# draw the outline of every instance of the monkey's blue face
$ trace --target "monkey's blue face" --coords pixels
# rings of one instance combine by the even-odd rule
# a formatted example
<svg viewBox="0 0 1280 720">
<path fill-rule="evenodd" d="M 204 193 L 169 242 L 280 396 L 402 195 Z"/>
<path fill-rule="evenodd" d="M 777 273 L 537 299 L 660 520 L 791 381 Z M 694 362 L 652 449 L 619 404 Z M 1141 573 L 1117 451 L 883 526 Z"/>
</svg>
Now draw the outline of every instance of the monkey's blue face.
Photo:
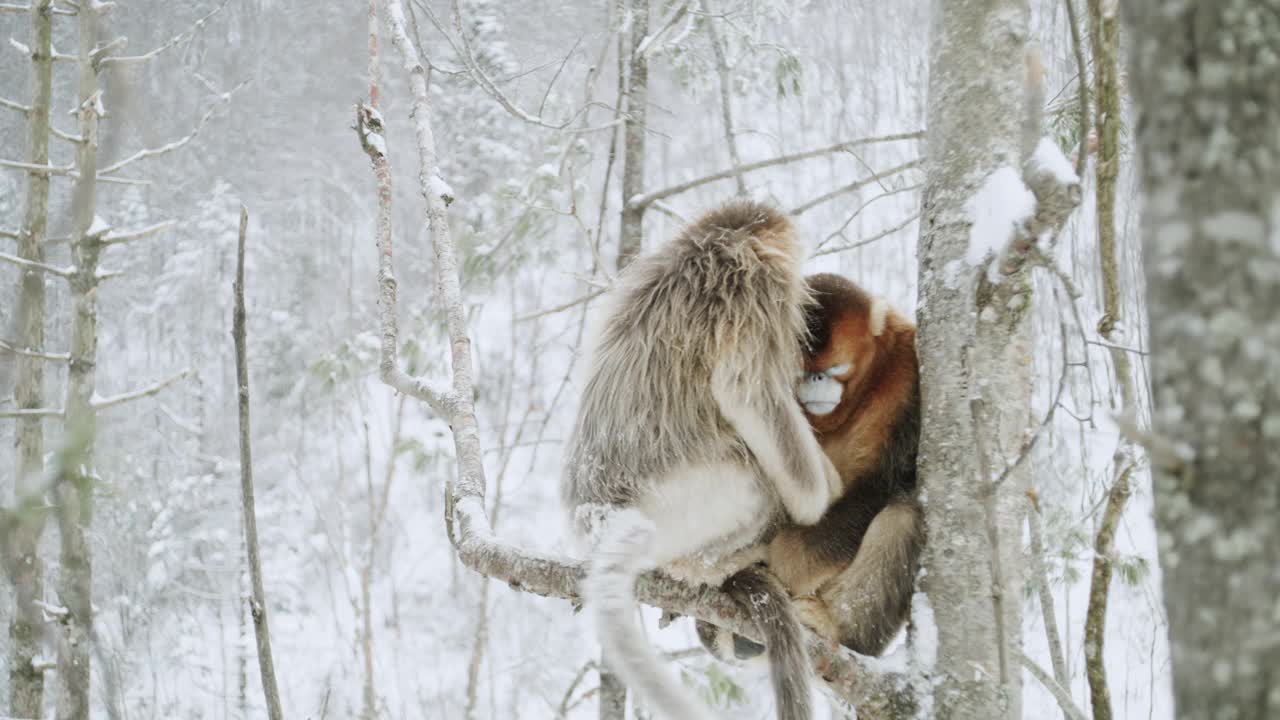
<svg viewBox="0 0 1280 720">
<path fill-rule="evenodd" d="M 841 364 L 819 371 L 807 373 L 800 381 L 796 390 L 797 398 L 806 412 L 816 417 L 831 413 L 839 404 L 844 392 L 844 384 L 840 377 L 847 374 L 851 369 L 851 364 Z"/>
</svg>

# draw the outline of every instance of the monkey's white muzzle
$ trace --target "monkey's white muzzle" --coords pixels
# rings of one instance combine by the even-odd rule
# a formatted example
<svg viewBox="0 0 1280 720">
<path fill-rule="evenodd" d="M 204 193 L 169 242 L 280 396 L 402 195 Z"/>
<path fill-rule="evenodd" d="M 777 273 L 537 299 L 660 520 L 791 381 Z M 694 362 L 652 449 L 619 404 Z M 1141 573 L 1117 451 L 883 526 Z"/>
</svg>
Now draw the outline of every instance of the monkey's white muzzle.
<svg viewBox="0 0 1280 720">
<path fill-rule="evenodd" d="M 812 415 L 823 415 L 828 414 L 834 410 L 840 402 L 843 392 L 843 384 L 824 373 L 810 373 L 803 378 L 796 390 L 796 396 L 806 412 Z"/>
</svg>

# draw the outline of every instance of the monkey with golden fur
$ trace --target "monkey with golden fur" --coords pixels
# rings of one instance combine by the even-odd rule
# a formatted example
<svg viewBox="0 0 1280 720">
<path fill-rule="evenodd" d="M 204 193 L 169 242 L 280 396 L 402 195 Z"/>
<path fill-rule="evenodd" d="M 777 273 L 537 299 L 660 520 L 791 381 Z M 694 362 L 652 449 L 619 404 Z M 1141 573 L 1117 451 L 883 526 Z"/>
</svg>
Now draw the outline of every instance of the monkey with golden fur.
<svg viewBox="0 0 1280 720">
<path fill-rule="evenodd" d="M 805 373 L 796 393 L 818 441 L 841 475 L 844 492 L 816 525 L 783 527 L 767 545 L 768 566 L 793 595 L 800 620 L 823 636 L 865 655 L 880 655 L 905 622 L 925 537 L 922 511 L 917 500 L 916 463 L 919 429 L 919 378 L 914 324 L 843 277 L 822 273 L 807 279 L 817 304 L 809 310 L 810 345 L 805 356 Z M 730 634 L 701 622 L 698 633 L 704 644 L 721 658 L 747 659 L 762 651 L 756 644 Z"/>
<path fill-rule="evenodd" d="M 651 710 L 668 719 L 689 720 L 706 716 L 706 708 L 664 665 L 636 627 L 635 582 L 643 572 L 658 568 L 689 582 L 727 583 L 765 634 L 780 720 L 809 719 L 808 664 L 801 628 L 782 585 L 764 569 L 750 566 L 746 549 L 762 545 L 780 525 L 817 522 L 841 491 L 841 478 L 820 448 L 794 397 L 794 380 L 801 372 L 809 291 L 800 272 L 802 248 L 787 217 L 766 205 L 738 200 L 707 213 L 664 246 L 627 266 L 612 294 L 590 367 L 569 449 L 561 495 L 578 537 L 592 544 L 589 573 L 582 583 L 585 606 L 595 622 L 606 662 Z"/>
</svg>

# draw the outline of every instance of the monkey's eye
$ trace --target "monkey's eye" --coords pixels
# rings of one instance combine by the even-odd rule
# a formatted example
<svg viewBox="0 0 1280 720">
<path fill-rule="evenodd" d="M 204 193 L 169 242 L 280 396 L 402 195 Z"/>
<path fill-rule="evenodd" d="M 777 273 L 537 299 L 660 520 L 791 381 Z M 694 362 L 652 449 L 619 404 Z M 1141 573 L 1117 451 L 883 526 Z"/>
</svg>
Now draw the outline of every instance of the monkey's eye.
<svg viewBox="0 0 1280 720">
<path fill-rule="evenodd" d="M 827 376 L 832 377 L 846 374 L 852 367 L 850 363 L 849 363 L 829 367 L 825 372 Z"/>
</svg>

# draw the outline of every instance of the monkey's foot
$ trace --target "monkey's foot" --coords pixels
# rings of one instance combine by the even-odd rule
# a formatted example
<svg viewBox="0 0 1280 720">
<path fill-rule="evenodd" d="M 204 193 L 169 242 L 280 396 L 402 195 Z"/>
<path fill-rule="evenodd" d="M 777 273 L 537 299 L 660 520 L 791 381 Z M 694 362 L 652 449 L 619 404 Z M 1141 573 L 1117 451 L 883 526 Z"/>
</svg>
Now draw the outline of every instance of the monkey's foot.
<svg viewBox="0 0 1280 720">
<path fill-rule="evenodd" d="M 825 602 L 816 596 L 803 596 L 794 598 L 793 603 L 797 618 L 800 622 L 822 637 L 838 643 L 839 631 Z"/>
</svg>

